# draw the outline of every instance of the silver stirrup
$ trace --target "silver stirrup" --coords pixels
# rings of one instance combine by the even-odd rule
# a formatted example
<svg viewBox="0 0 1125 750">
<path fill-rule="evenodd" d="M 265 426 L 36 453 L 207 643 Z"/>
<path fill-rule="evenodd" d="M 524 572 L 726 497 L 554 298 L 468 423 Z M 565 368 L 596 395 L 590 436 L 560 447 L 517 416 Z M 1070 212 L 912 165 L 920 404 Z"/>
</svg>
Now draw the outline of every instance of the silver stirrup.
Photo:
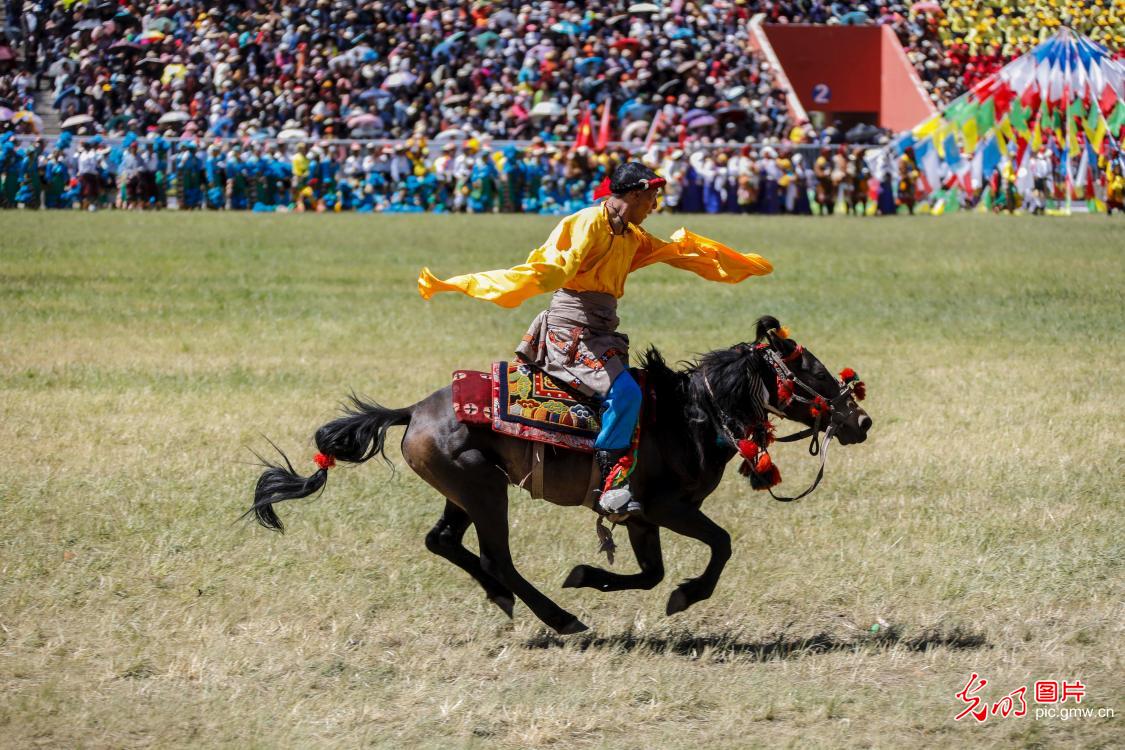
<svg viewBox="0 0 1125 750">
<path fill-rule="evenodd" d="M 599 506 L 604 512 L 612 514 L 627 512 L 638 512 L 642 509 L 640 503 L 634 499 L 629 489 L 624 487 L 610 489 L 602 494 L 599 499 Z"/>
</svg>

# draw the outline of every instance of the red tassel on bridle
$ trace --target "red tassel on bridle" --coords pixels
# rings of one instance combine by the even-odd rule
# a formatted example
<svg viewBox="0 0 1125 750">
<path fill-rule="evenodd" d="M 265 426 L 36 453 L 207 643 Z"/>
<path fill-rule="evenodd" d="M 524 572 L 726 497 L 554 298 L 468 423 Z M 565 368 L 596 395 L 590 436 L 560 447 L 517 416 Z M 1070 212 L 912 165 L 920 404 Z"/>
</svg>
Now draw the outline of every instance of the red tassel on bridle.
<svg viewBox="0 0 1125 750">
<path fill-rule="evenodd" d="M 320 469 L 327 470 L 335 466 L 337 462 L 333 456 L 317 452 L 314 457 L 314 461 Z"/>
<path fill-rule="evenodd" d="M 813 400 L 810 406 L 810 415 L 815 418 L 828 413 L 829 409 L 829 405 L 824 398 L 818 395 Z"/>
<path fill-rule="evenodd" d="M 840 373 L 840 379 L 846 384 L 852 384 L 852 393 L 856 400 L 864 400 L 866 395 L 866 390 L 865 383 L 859 379 L 859 377 L 855 370 L 851 368 L 844 368 Z"/>
<path fill-rule="evenodd" d="M 775 486 L 781 482 L 780 472 L 774 464 L 767 450 L 755 440 L 750 438 L 745 438 L 737 442 L 737 449 L 743 460 L 739 467 L 739 473 L 749 478 L 753 489 L 762 490 Z M 761 429 L 766 444 L 773 442 L 773 425 L 767 421 Z"/>
<path fill-rule="evenodd" d="M 794 392 L 793 382 L 790 380 L 783 380 L 779 378 L 777 380 L 777 389 L 779 404 L 779 406 L 785 406 L 791 399 Z"/>
</svg>

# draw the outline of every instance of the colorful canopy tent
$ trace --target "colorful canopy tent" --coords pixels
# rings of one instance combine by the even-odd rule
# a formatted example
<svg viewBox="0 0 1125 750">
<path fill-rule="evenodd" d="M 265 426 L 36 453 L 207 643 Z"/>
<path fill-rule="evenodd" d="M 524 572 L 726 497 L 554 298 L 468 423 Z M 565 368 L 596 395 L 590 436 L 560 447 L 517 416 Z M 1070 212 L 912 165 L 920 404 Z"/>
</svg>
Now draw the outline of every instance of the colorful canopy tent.
<svg viewBox="0 0 1125 750">
<path fill-rule="evenodd" d="M 916 168 L 918 198 L 929 196 L 935 213 L 960 205 L 962 196 L 987 202 L 996 174 L 1006 174 L 1022 192 L 1031 188 L 1031 158 L 1045 148 L 1054 170 L 1055 193 L 1069 209 L 1072 200 L 1104 200 L 1108 180 L 1120 179 L 1125 164 L 1120 148 L 1125 122 L 1125 67 L 1106 50 L 1086 37 L 1064 28 L 911 130 L 899 134 L 888 147 L 867 160 L 874 176 L 883 176 L 889 169 L 898 175 L 899 166 Z M 913 159 L 902 157 L 911 150 Z"/>
</svg>

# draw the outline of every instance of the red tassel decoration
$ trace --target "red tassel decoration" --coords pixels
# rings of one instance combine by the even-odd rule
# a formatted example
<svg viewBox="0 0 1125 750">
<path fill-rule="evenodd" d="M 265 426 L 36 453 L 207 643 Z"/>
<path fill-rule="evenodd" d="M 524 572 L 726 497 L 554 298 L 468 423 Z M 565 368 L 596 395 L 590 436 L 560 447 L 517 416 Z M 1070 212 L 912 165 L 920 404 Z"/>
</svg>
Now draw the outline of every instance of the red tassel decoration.
<svg viewBox="0 0 1125 750">
<path fill-rule="evenodd" d="M 857 373 L 851 368 L 844 368 L 840 373 L 840 378 L 845 382 L 849 381 L 857 376 Z"/>
<path fill-rule="evenodd" d="M 592 199 L 596 201 L 611 195 L 610 179 L 607 175 L 603 180 L 595 189 Z"/>
<path fill-rule="evenodd" d="M 855 398 L 861 401 L 865 399 L 866 391 L 865 383 L 862 381 L 857 381 L 853 386 L 852 391 Z"/>
<path fill-rule="evenodd" d="M 763 452 L 760 457 L 759 457 L 755 466 L 755 471 L 760 474 L 766 474 L 773 466 L 772 460 L 767 452 Z"/>
<path fill-rule="evenodd" d="M 771 466 L 766 478 L 769 488 L 780 484 L 781 480 L 780 472 L 776 466 Z"/>
<path fill-rule="evenodd" d="M 778 397 L 780 403 L 784 404 L 792 398 L 793 392 L 793 385 L 791 381 L 778 379 L 777 385 Z"/>
<path fill-rule="evenodd" d="M 817 396 L 810 407 L 810 415 L 815 418 L 827 413 L 828 409 L 828 404 L 822 397 Z"/>
<path fill-rule="evenodd" d="M 760 449 L 755 441 L 744 439 L 739 441 L 737 446 L 739 454 L 745 459 L 752 460 L 756 457 Z"/>
<path fill-rule="evenodd" d="M 320 469 L 326 470 L 335 466 L 336 462 L 333 456 L 317 452 L 314 457 L 314 461 Z"/>
</svg>

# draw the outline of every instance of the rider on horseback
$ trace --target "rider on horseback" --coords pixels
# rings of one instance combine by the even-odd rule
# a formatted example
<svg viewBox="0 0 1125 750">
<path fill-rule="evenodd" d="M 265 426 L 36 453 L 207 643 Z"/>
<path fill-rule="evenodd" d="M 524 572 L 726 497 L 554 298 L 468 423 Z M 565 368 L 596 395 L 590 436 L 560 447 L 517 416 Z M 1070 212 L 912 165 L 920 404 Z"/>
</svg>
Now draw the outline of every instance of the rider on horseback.
<svg viewBox="0 0 1125 750">
<path fill-rule="evenodd" d="M 752 275 L 764 275 L 773 271 L 770 262 L 755 254 L 741 254 L 719 243 L 680 228 L 667 243 L 642 230 L 641 224 L 656 207 L 658 193 L 666 181 L 640 162 L 628 162 L 619 167 L 595 194 L 595 198 L 608 194 L 607 200 L 562 219 L 543 246 L 533 251 L 525 263 L 514 268 L 456 276 L 443 281 L 423 267 L 418 280 L 420 294 L 427 300 L 440 291 L 456 291 L 506 307 L 516 307 L 530 297 L 546 292 L 554 292 L 549 308 L 538 315 L 515 352 L 524 360 L 585 395 L 600 397 L 606 405 L 601 430 L 595 443 L 595 457 L 601 471 L 600 511 L 625 515 L 643 510 L 630 491 L 628 481 L 633 461 L 631 445 L 642 401 L 642 392 L 628 370 L 628 336 L 618 332 L 617 299 L 623 295 L 626 276 L 633 271 L 660 262 L 691 271 L 708 280 L 736 283 Z"/>
</svg>

